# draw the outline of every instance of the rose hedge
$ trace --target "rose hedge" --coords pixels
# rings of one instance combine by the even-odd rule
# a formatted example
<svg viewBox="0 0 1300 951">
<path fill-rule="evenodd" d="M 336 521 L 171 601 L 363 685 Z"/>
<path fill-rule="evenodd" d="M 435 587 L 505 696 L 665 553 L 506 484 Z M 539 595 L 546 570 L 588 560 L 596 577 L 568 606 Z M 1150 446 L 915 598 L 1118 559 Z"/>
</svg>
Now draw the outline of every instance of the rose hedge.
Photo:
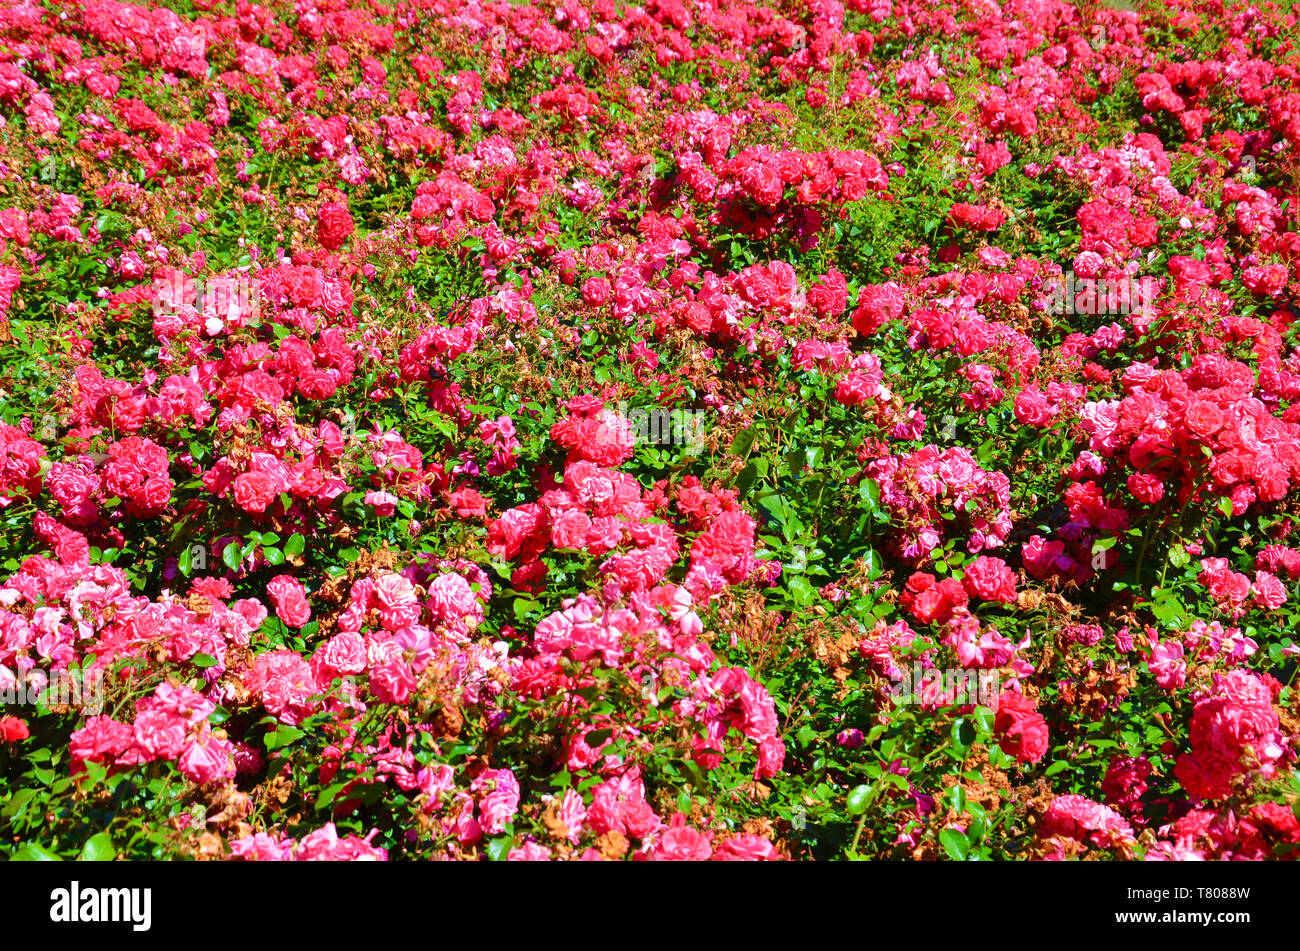
<svg viewBox="0 0 1300 951">
<path fill-rule="evenodd" d="M 1136 10 L 1046 2 L 928 4 L 906 0 L 533 2 L 21 1 L 0 9 L 0 845 L 9 858 L 385 859 L 1290 858 L 1297 854 L 1300 430 L 1296 295 L 1300 285 L 1300 68 L 1296 13 L 1279 4 L 1151 2 Z"/>
</svg>

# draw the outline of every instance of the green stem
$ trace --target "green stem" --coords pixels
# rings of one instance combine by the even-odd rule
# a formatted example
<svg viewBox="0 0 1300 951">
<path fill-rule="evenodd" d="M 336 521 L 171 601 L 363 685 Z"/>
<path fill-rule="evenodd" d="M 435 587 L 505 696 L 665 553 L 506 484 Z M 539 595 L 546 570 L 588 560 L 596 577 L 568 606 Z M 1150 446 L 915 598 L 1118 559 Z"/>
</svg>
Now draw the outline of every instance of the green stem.
<svg viewBox="0 0 1300 951">
<path fill-rule="evenodd" d="M 861 834 L 863 830 L 867 813 L 864 811 L 857 822 L 854 835 L 851 843 L 850 850 L 852 853 L 856 854 Z"/>
</svg>

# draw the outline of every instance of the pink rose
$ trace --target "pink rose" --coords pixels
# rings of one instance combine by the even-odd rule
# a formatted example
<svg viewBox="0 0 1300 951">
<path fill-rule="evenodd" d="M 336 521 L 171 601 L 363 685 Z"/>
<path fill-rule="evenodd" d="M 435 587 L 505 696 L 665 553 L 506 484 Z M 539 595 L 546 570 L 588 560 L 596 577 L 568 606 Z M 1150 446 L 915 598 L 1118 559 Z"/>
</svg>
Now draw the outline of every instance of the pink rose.
<svg viewBox="0 0 1300 951">
<path fill-rule="evenodd" d="M 556 548 L 580 550 L 585 548 L 588 536 L 592 527 L 592 522 L 588 515 L 578 510 L 572 510 L 560 514 L 551 525 L 552 543 Z"/>
<path fill-rule="evenodd" d="M 1014 572 L 1001 559 L 987 556 L 980 556 L 965 568 L 964 588 L 973 597 L 978 597 L 984 600 L 1005 603 L 1014 603 L 1016 596 L 1016 582 Z"/>
<path fill-rule="evenodd" d="M 390 517 L 395 514 L 399 499 L 391 493 L 379 491 L 369 491 L 364 497 L 364 502 L 374 507 L 376 515 L 383 517 Z"/>
<path fill-rule="evenodd" d="M 551 850 L 533 841 L 528 841 L 524 846 L 510 851 L 507 858 L 508 861 L 551 861 Z"/>
<path fill-rule="evenodd" d="M 107 716 L 92 716 L 87 718 L 86 725 L 81 729 L 73 732 L 69 739 L 69 748 L 74 764 L 74 773 L 83 769 L 85 762 L 101 762 L 114 760 L 134 745 L 134 733 L 131 725 L 116 721 Z"/>
<path fill-rule="evenodd" d="M 507 769 L 488 769 L 478 776 L 471 785 L 471 791 L 477 794 L 486 791 L 479 803 L 479 820 L 482 831 L 490 835 L 500 833 L 514 816 L 518 807 L 520 788 L 512 772 Z"/>
<path fill-rule="evenodd" d="M 342 674 L 347 675 L 358 674 L 365 670 L 367 663 L 367 655 L 365 641 L 360 635 L 352 632 L 343 632 L 334 636 L 321 645 L 313 657 L 313 661 L 334 675 Z"/>
<path fill-rule="evenodd" d="M 1155 678 L 1157 683 L 1162 689 L 1173 690 L 1182 687 L 1186 681 L 1186 664 L 1183 659 L 1184 653 L 1183 644 L 1173 641 L 1160 643 L 1154 647 L 1148 660 L 1148 668 Z"/>
<path fill-rule="evenodd" d="M 864 374 L 855 371 L 849 373 L 838 382 L 834 396 L 836 400 L 848 406 L 857 406 L 872 398 L 873 394 L 877 391 L 878 385 Z"/>
<path fill-rule="evenodd" d="M 609 298 L 611 294 L 611 288 L 608 280 L 602 277 L 592 277 L 583 282 L 581 291 L 584 302 L 593 307 L 603 305 Z"/>
<path fill-rule="evenodd" d="M 1275 576 L 1268 572 L 1262 571 L 1256 571 L 1255 582 L 1251 587 L 1256 599 L 1268 610 L 1276 610 L 1286 603 L 1288 596 L 1286 586 Z"/>
<path fill-rule="evenodd" d="M 252 694 L 259 696 L 265 708 L 283 722 L 292 725 L 298 724 L 311 710 L 310 698 L 316 691 L 315 679 L 307 662 L 293 650 L 278 650 L 259 654 L 253 666 L 245 675 L 245 685 Z"/>
<path fill-rule="evenodd" d="M 246 472 L 238 476 L 233 482 L 233 493 L 236 503 L 248 513 L 263 513 L 277 495 L 274 479 L 262 472 Z"/>
<path fill-rule="evenodd" d="M 152 758 L 165 759 L 176 759 L 185 748 L 188 725 L 184 720 L 167 711 L 153 707 L 138 711 L 134 725 L 135 743 Z"/>
<path fill-rule="evenodd" d="M 753 834 L 738 834 L 722 842 L 713 853 L 713 861 L 780 861 L 780 855 L 771 842 L 761 836 Z"/>
<path fill-rule="evenodd" d="M 1030 386 L 1021 391 L 1015 399 L 1014 410 L 1017 420 L 1026 425 L 1036 427 L 1044 427 L 1050 424 L 1055 414 L 1045 393 L 1036 386 Z"/>
<path fill-rule="evenodd" d="M 673 816 L 669 826 L 662 834 L 651 858 L 657 861 L 707 861 L 712 855 L 711 834 L 703 833 L 686 825 L 686 817 L 679 812 Z"/>
<path fill-rule="evenodd" d="M 419 622 L 422 611 L 413 585 L 407 578 L 394 573 L 389 573 L 374 580 L 374 596 L 380 615 L 381 622 L 387 630 L 396 631 Z"/>
<path fill-rule="evenodd" d="M 288 626 L 292 628 L 301 628 L 310 620 L 311 611 L 303 586 L 294 578 L 286 574 L 281 574 L 272 579 L 267 586 L 268 594 L 274 604 L 277 617 Z"/>
<path fill-rule="evenodd" d="M 470 584 L 463 576 L 453 573 L 442 573 L 428 585 L 428 603 L 435 617 L 445 621 L 453 621 L 462 619 L 475 612 L 477 605 L 477 597 Z"/>
<path fill-rule="evenodd" d="M 233 778 L 237 772 L 232 754 L 233 747 L 229 741 L 216 737 L 209 733 L 206 733 L 187 747 L 178 760 L 178 768 L 188 779 L 197 784 L 220 782 Z"/>
<path fill-rule="evenodd" d="M 409 701 L 416 688 L 416 683 L 408 664 L 401 657 L 391 657 L 371 668 L 369 682 L 371 691 L 380 702 L 404 705 Z"/>
</svg>

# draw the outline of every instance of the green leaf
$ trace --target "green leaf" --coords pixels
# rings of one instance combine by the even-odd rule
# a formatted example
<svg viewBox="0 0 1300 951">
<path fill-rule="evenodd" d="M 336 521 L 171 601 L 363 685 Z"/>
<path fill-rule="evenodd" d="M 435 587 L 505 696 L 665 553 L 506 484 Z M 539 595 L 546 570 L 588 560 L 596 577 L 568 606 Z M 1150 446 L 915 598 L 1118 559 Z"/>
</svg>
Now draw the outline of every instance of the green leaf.
<svg viewBox="0 0 1300 951">
<path fill-rule="evenodd" d="M 63 861 L 62 857 L 36 843 L 27 843 L 12 853 L 9 861 Z"/>
<path fill-rule="evenodd" d="M 486 849 L 488 856 L 491 861 L 506 861 L 511 850 L 514 839 L 510 836 L 504 836 L 490 840 Z"/>
<path fill-rule="evenodd" d="M 298 533 L 293 533 L 283 547 L 284 553 L 287 558 L 294 559 L 302 555 L 305 549 L 305 540 L 304 536 Z"/>
<path fill-rule="evenodd" d="M 223 551 L 222 558 L 225 565 L 232 571 L 237 570 L 240 564 L 241 558 L 240 554 L 241 546 L 236 542 L 230 542 Z"/>
<path fill-rule="evenodd" d="M 208 668 L 216 666 L 219 662 L 216 658 L 210 655 L 202 653 L 197 653 L 191 659 L 191 663 L 195 666 L 201 668 Z"/>
<path fill-rule="evenodd" d="M 340 782 L 328 786 L 322 789 L 316 800 L 315 807 L 319 810 L 331 805 L 337 796 L 345 787 L 348 783 Z"/>
<path fill-rule="evenodd" d="M 865 812 L 870 798 L 871 788 L 867 785 L 859 785 L 850 791 L 846 799 L 846 810 L 849 815 L 859 815 Z"/>
<path fill-rule="evenodd" d="M 116 850 L 108 833 L 98 833 L 86 841 L 78 861 L 111 861 L 115 858 Z"/>
<path fill-rule="evenodd" d="M 817 597 L 817 591 L 805 578 L 797 575 L 792 575 L 787 579 L 786 586 L 796 604 L 805 605 L 812 603 Z"/>
<path fill-rule="evenodd" d="M 532 613 L 538 611 L 542 608 L 542 603 L 525 597 L 514 598 L 512 607 L 517 621 L 522 622 Z"/>
<path fill-rule="evenodd" d="M 940 841 L 948 855 L 955 860 L 964 861 L 967 857 L 969 850 L 969 842 L 965 834 L 958 830 L 949 828 L 941 830 L 939 834 Z"/>
<path fill-rule="evenodd" d="M 279 749 L 290 744 L 305 735 L 305 732 L 294 727 L 281 725 L 277 730 L 267 733 L 264 741 L 265 747 L 269 750 Z"/>
</svg>

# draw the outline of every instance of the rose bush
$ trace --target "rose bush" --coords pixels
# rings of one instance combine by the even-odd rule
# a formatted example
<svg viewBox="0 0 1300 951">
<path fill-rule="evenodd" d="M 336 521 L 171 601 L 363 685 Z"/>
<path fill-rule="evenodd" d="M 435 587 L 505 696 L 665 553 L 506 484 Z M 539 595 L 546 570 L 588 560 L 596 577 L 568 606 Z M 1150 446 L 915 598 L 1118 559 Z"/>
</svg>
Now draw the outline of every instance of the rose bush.
<svg viewBox="0 0 1300 951">
<path fill-rule="evenodd" d="M 19 859 L 111 849 L 124 858 L 236 859 L 757 860 L 826 858 L 1267 859 L 1300 855 L 1296 583 L 1300 583 L 1299 58 L 1296 12 L 1276 4 L 1163 2 L 1130 11 L 1103 5 L 835 0 L 481 2 L 69 2 L 51 6 L 20 0 L 0 12 L 0 853 Z"/>
</svg>

